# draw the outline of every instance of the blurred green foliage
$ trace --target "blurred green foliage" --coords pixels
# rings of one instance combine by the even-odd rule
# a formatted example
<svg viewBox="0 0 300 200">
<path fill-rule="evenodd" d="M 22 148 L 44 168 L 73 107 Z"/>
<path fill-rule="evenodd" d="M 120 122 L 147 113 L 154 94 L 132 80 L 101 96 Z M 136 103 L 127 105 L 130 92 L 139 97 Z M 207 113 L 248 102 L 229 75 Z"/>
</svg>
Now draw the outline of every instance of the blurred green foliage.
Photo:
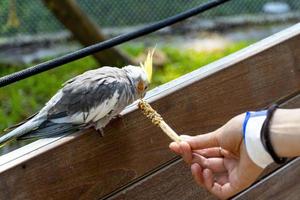
<svg viewBox="0 0 300 200">
<path fill-rule="evenodd" d="M 247 46 L 252 42 L 249 41 L 245 41 L 243 42 L 233 43 L 222 49 L 211 51 L 197 51 L 190 49 L 182 51 L 176 48 L 168 47 L 167 46 L 162 48 L 162 51 L 167 55 L 168 61 L 163 67 L 155 71 L 153 78 L 154 81 L 153 84 L 155 86 L 165 83 L 172 80 L 201 67 L 221 58 L 230 54 Z"/>
<path fill-rule="evenodd" d="M 37 111 L 52 97 L 65 81 L 87 70 L 93 69 L 99 67 L 92 57 L 86 57 L 86 58 L 70 63 L 60 67 L 29 78 L 14 84 L 1 88 L 0 97 L 0 130 L 23 120 Z M 159 85 L 174 79 L 182 75 L 192 71 L 211 62 L 236 51 L 250 44 L 250 42 L 241 42 L 232 44 L 221 50 L 206 52 L 205 51 L 199 52 L 192 50 L 180 50 L 177 48 L 164 46 L 158 49 L 166 55 L 167 61 L 164 66 L 158 68 L 154 71 L 152 88 Z M 135 43 L 122 45 L 122 50 L 134 57 L 138 56 L 146 51 L 146 47 L 141 44 L 133 44 Z M 0 66 L 0 76 L 11 73 L 20 69 L 20 67 L 10 67 Z"/>
</svg>

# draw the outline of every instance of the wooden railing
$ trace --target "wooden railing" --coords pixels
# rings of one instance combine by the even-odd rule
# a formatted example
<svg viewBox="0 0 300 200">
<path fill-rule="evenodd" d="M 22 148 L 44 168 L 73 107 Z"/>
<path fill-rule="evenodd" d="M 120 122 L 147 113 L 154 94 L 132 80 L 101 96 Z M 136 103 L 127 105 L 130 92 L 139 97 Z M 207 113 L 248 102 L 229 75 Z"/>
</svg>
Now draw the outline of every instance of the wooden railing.
<svg viewBox="0 0 300 200">
<path fill-rule="evenodd" d="M 135 104 L 126 109 L 123 113 L 123 117 L 112 122 L 105 129 L 105 136 L 101 138 L 98 133 L 91 129 L 65 137 L 40 140 L 0 157 L 0 199 L 149 199 L 215 199 L 203 189 L 198 187 L 193 181 L 188 168 L 181 159 L 169 151 L 168 146 L 170 140 L 166 136 L 138 111 Z M 300 101 L 300 34 L 300 23 L 292 27 L 270 37 L 247 48 L 150 91 L 146 98 L 152 105 L 177 132 L 194 135 L 201 134 L 216 129 L 232 117 L 248 110 L 262 109 L 273 102 L 278 102 L 286 107 L 300 107 Z M 271 196 L 276 199 L 290 195 L 297 197 L 300 185 L 297 179 L 300 169 L 300 163 L 297 158 L 278 170 L 278 166 L 272 165 L 268 168 L 258 182 L 234 198 L 239 199 L 249 199 L 258 198 L 265 199 Z M 279 181 L 282 177 L 290 177 L 285 182 Z M 275 192 L 282 195 L 274 195 Z"/>
</svg>

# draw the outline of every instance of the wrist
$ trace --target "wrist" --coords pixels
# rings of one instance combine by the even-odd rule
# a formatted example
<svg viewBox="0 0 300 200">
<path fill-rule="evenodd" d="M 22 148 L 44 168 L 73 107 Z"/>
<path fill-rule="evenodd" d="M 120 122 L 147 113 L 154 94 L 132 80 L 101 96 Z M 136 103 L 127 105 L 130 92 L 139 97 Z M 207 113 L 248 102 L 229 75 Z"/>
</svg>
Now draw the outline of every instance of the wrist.
<svg viewBox="0 0 300 200">
<path fill-rule="evenodd" d="M 251 160 L 258 166 L 262 168 L 266 168 L 269 164 L 273 162 L 273 160 L 271 156 L 265 148 L 265 144 L 264 146 L 262 139 L 261 141 L 261 131 L 267 117 L 267 112 L 265 109 L 264 111 L 252 112 L 247 112 L 244 120 L 243 127 L 243 137 L 247 152 Z"/>
<path fill-rule="evenodd" d="M 277 104 L 273 104 L 268 108 L 266 118 L 263 124 L 261 131 L 261 139 L 266 151 L 267 151 L 274 161 L 278 164 L 283 164 L 286 160 L 286 158 L 284 157 L 279 157 L 277 153 L 275 151 L 273 147 L 273 145 L 271 141 L 270 130 L 270 124 L 274 114 L 278 106 Z"/>
</svg>

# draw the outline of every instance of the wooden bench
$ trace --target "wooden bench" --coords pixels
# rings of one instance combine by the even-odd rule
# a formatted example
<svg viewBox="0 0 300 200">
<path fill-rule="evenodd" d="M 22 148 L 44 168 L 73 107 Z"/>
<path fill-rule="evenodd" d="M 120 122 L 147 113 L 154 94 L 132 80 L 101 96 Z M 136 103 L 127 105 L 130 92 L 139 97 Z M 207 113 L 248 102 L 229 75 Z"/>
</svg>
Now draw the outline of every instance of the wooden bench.
<svg viewBox="0 0 300 200">
<path fill-rule="evenodd" d="M 214 197 L 194 183 L 188 168 L 180 158 L 169 151 L 168 146 L 170 140 L 162 132 L 143 116 L 134 104 L 123 111 L 123 118 L 115 120 L 105 128 L 105 137 L 100 137 L 98 133 L 93 130 L 88 130 L 65 137 L 44 139 L 35 142 L 0 157 L 0 199 L 129 199 L 178 199 L 182 200 L 201 199 L 214 199 Z M 206 133 L 219 127 L 232 117 L 248 110 L 255 110 L 264 108 L 274 102 L 278 102 L 284 107 L 289 108 L 300 107 L 300 23 L 294 26 L 222 59 L 150 91 L 146 98 L 151 104 L 177 132 L 194 135 Z M 281 199 L 286 198 L 297 199 L 300 194 L 300 183 L 298 179 L 300 172 L 300 159 L 295 159 L 282 167 L 272 165 L 266 169 L 264 175 L 252 186 L 235 197 L 237 199 Z"/>
</svg>

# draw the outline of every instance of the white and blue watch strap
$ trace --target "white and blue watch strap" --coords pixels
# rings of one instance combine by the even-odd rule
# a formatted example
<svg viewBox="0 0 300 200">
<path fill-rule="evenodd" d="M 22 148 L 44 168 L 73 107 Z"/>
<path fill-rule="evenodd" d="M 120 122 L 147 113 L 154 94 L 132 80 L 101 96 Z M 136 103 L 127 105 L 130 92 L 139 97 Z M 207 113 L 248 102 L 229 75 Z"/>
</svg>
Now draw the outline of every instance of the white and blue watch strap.
<svg viewBox="0 0 300 200">
<path fill-rule="evenodd" d="M 247 152 L 252 161 L 257 165 L 262 168 L 266 168 L 269 164 L 273 162 L 273 159 L 265 149 L 261 140 L 261 130 L 264 122 L 266 118 L 267 113 L 266 109 L 262 111 L 254 112 L 247 112 L 246 115 L 243 126 L 243 138 L 246 146 Z"/>
</svg>

